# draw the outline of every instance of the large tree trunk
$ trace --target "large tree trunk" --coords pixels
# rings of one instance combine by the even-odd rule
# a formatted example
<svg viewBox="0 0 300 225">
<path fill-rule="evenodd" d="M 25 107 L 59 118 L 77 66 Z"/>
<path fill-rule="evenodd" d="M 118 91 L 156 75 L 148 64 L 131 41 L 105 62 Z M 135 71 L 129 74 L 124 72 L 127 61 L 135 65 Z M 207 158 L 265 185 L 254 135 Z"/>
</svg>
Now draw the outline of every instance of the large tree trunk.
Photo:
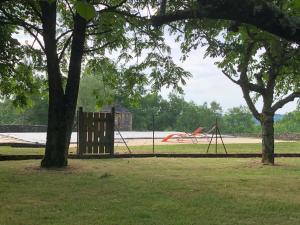
<svg viewBox="0 0 300 225">
<path fill-rule="evenodd" d="M 262 131 L 262 163 L 268 165 L 273 165 L 274 163 L 274 113 L 262 113 L 261 123 Z"/>
<path fill-rule="evenodd" d="M 59 106 L 58 104 L 54 104 L 49 101 L 49 110 L 47 135 L 47 139 L 45 153 L 45 154 L 40 166 L 49 168 L 52 167 L 63 167 L 67 165 L 67 159 L 68 151 L 70 140 L 68 137 L 69 136 L 67 130 L 68 124 L 66 118 L 65 120 L 64 106 L 63 104 Z"/>
<path fill-rule="evenodd" d="M 48 120 L 47 139 L 45 153 L 44 157 L 41 163 L 41 167 L 63 167 L 67 165 L 67 158 L 73 124 L 76 108 L 80 77 L 83 52 L 85 37 L 85 32 L 87 23 L 85 19 L 76 14 L 74 18 L 74 27 L 69 68 L 67 84 L 64 92 L 57 53 L 56 32 L 56 2 L 41 1 L 40 4 L 42 11 L 42 19 L 43 25 L 45 49 L 47 60 L 47 66 L 49 89 L 49 101 Z"/>
<path fill-rule="evenodd" d="M 42 160 L 41 167 L 58 167 L 65 166 L 67 163 L 65 155 L 65 142 L 62 141 L 63 137 L 64 117 L 64 92 L 62 84 L 62 80 L 59 65 L 59 61 L 57 53 L 56 34 L 56 2 L 40 1 L 41 10 L 42 14 L 43 34 L 45 48 L 45 52 L 47 61 L 47 68 L 49 91 L 48 125 L 47 134 L 47 140 L 44 159 Z"/>
</svg>

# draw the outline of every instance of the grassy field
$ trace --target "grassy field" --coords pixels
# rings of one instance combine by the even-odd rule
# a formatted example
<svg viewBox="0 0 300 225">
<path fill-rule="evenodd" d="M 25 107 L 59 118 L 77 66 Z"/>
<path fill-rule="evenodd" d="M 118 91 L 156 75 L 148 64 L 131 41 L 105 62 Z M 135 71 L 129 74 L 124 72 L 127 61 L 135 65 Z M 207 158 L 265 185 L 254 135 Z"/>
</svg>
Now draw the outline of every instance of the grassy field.
<svg viewBox="0 0 300 225">
<path fill-rule="evenodd" d="M 179 144 L 177 145 L 165 145 L 155 146 L 155 152 L 158 153 L 206 153 L 209 144 Z M 261 153 L 261 144 L 226 144 L 226 148 L 228 153 Z M 300 153 L 300 142 L 282 142 L 278 143 L 275 143 L 275 148 L 276 153 Z M 135 153 L 152 153 L 152 146 L 135 146 L 129 148 Z M 218 153 L 225 153 L 224 149 L 222 145 L 218 145 Z M 215 153 L 215 146 L 214 144 L 209 148 L 209 153 Z M 120 147 L 119 150 L 121 152 L 127 149 L 124 147 Z"/>
<path fill-rule="evenodd" d="M 117 159 L 95 160 L 70 160 L 68 168 L 64 170 L 46 170 L 38 168 L 40 161 L 14 161 L 0 162 L 0 224 L 7 225 L 13 224 L 40 225 L 54 224 L 69 225 L 145 225 L 203 225 L 296 225 L 300 224 L 300 159 L 278 159 L 276 167 L 262 166 L 258 159 L 173 159 L 149 158 L 147 159 Z"/>
<path fill-rule="evenodd" d="M 180 144 L 176 145 L 161 145 L 155 146 L 155 152 L 158 153 L 206 153 L 208 145 L 206 144 Z M 227 144 L 226 146 L 228 153 L 261 153 L 261 144 Z M 44 149 L 40 148 L 18 148 L 4 147 L 0 147 L 0 154 L 44 154 Z M 300 153 L 300 141 L 296 142 L 285 142 L 275 143 L 275 153 Z M 131 151 L 134 153 L 152 153 L 152 146 L 130 146 Z M 126 146 L 116 147 L 116 152 L 123 153 L 127 151 Z M 218 145 L 218 153 L 225 153 L 222 145 Z M 211 153 L 215 153 L 215 145 L 211 145 L 209 152 Z M 70 155 L 76 153 L 76 149 L 71 147 L 70 151 Z"/>
</svg>

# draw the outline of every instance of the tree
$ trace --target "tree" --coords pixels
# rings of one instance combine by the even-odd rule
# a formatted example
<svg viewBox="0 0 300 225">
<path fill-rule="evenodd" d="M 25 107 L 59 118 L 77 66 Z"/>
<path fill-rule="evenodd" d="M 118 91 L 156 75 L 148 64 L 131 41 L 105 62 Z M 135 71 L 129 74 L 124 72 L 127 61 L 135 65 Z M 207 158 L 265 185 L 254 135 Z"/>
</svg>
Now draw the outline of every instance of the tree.
<svg viewBox="0 0 300 225">
<path fill-rule="evenodd" d="M 282 119 L 275 123 L 275 126 L 277 133 L 300 133 L 300 110 L 295 110 L 295 111 L 288 113 L 285 115 L 284 115 L 283 119 Z"/>
<path fill-rule="evenodd" d="M 122 78 L 119 75 L 115 65 L 107 59 L 94 59 L 89 61 L 84 70 L 81 80 L 79 90 L 78 102 L 77 105 L 84 108 L 82 110 L 92 112 L 98 110 L 104 105 L 110 104 L 114 101 L 116 94 L 117 85 L 116 84 L 117 80 Z"/>
<path fill-rule="evenodd" d="M 224 126 L 224 132 L 235 134 L 250 133 L 254 131 L 255 126 L 255 122 L 251 113 L 247 107 L 239 106 L 241 107 L 235 107 L 228 110 L 225 114 L 223 119 L 224 123 L 223 128 Z"/>
<path fill-rule="evenodd" d="M 275 112 L 286 104 L 300 97 L 300 81 L 299 79 L 300 51 L 299 47 L 258 30 L 252 27 L 246 26 L 240 29 L 238 33 L 228 33 L 224 35 L 224 42 L 217 40 L 217 38 L 209 40 L 210 44 L 207 54 L 211 56 L 223 55 L 224 59 L 217 64 L 222 69 L 224 74 L 234 83 L 240 86 L 247 104 L 254 117 L 261 123 L 262 129 L 262 162 L 265 164 L 274 164 L 274 116 Z M 261 112 L 255 107 L 255 102 L 260 96 L 263 102 L 263 106 Z M 255 93 L 254 97 L 251 93 Z"/>
<path fill-rule="evenodd" d="M 165 113 L 165 122 L 166 120 L 169 125 L 167 126 L 171 129 L 169 130 L 177 130 L 182 128 L 178 127 L 178 117 L 183 114 L 183 111 L 187 104 L 187 103 L 184 99 L 184 97 L 175 93 L 170 93 L 168 97 L 169 97 L 169 100 L 166 109 L 164 109 Z"/>
<path fill-rule="evenodd" d="M 292 42 L 300 43 L 300 21 L 299 16 L 300 4 L 298 0 L 284 1 L 279 0 L 275 1 L 261 0 L 209 0 L 187 1 L 182 2 L 162 0 L 160 14 L 152 17 L 152 23 L 156 26 L 176 21 L 182 21 L 190 19 L 203 19 L 224 20 L 235 21 L 231 25 L 231 29 L 236 29 L 240 24 L 244 23 L 252 25 Z"/>
<path fill-rule="evenodd" d="M 155 129 L 158 130 L 164 130 L 167 125 L 167 121 L 165 121 L 161 118 L 165 117 L 163 116 L 166 104 L 166 100 L 164 100 L 161 96 L 156 93 L 151 93 L 153 94 L 148 94 L 140 98 L 140 100 L 136 103 L 138 104 L 131 105 L 127 105 L 129 109 L 133 116 L 133 129 L 136 130 L 152 130 L 153 128 L 153 114 L 155 117 Z"/>
<path fill-rule="evenodd" d="M 213 122 L 216 118 L 210 113 L 212 113 L 205 103 L 202 107 L 197 105 L 193 102 L 185 102 L 184 107 L 183 105 L 182 112 L 177 116 L 176 120 L 175 129 L 180 131 L 191 132 L 195 130 L 196 128 L 200 127 L 204 127 L 207 129 L 212 126 Z"/>
<path fill-rule="evenodd" d="M 32 73 L 32 69 L 37 67 L 39 63 L 39 59 L 36 54 L 38 50 L 32 50 L 26 46 L 22 46 L 12 35 L 16 31 L 16 27 L 12 25 L 0 23 L 0 96 L 4 99 L 11 99 L 15 105 L 22 106 L 26 105 L 27 97 L 36 92 L 39 86 L 38 83 Z M 31 63 L 28 58 L 24 58 L 26 54 L 36 58 L 35 63 Z M 13 94 L 11 90 L 14 90 Z"/>
<path fill-rule="evenodd" d="M 210 109 L 216 117 L 221 117 L 222 115 L 222 108 L 220 104 L 214 101 L 213 100 L 210 104 Z"/>
<path fill-rule="evenodd" d="M 26 106 L 22 106 L 22 107 L 16 105 L 14 101 L 7 99 L 4 102 L 0 103 L 0 124 L 14 124 L 18 125 L 22 124 L 37 125 L 47 125 L 47 118 L 48 100 L 47 96 L 43 96 L 39 94 L 35 94 L 27 98 L 28 103 L 29 102 Z"/>
<path fill-rule="evenodd" d="M 0 124 L 13 124 L 15 120 L 18 115 L 12 102 L 10 101 L 6 101 L 4 102 L 0 102 Z"/>
<path fill-rule="evenodd" d="M 222 122 L 222 109 L 218 103 L 212 102 L 209 107 L 207 103 L 205 103 L 202 105 L 198 105 L 193 102 L 189 102 L 185 101 L 182 95 L 171 93 L 168 100 L 163 99 L 161 96 L 156 93 L 152 93 L 141 97 L 137 105 L 127 105 L 127 106 L 133 115 L 133 130 L 152 130 L 152 116 L 155 115 L 155 130 L 173 130 L 191 132 L 195 130 L 198 127 L 202 127 L 206 130 L 208 130 L 212 127 L 215 122 L 217 116 Z"/>
<path fill-rule="evenodd" d="M 127 73 L 132 82 L 148 75 L 143 71 L 150 65 L 153 69 L 149 74 L 157 88 L 167 83 L 177 86 L 182 78 L 189 75 L 175 65 L 170 58 L 160 54 L 169 50 L 163 43 L 160 31 L 150 29 L 147 19 L 140 14 L 140 10 L 147 8 L 147 1 L 131 2 L 123 1 L 106 1 L 104 2 L 79 0 L 75 1 L 68 0 L 64 1 L 48 0 L 32 1 L 34 0 L 24 1 L 19 0 L 13 1 L 3 0 L 0 4 L 0 22 L 14 27 L 25 32 L 33 37 L 34 41 L 30 44 L 25 46 L 32 51 L 38 51 L 42 60 L 42 70 L 47 72 L 49 97 L 47 140 L 45 154 L 41 164 L 42 167 L 62 167 L 67 165 L 67 156 L 76 107 L 79 87 L 82 63 L 88 61 L 92 56 L 105 57 L 106 50 L 114 50 L 120 53 L 119 61 L 123 60 L 127 61 L 135 57 L 138 59 L 143 49 L 149 48 L 151 52 L 145 60 L 129 65 Z M 25 54 L 27 59 L 34 63 L 38 61 L 33 55 Z M 149 8 L 156 8 L 155 3 L 150 3 Z M 127 53 L 131 50 L 132 54 Z"/>
<path fill-rule="evenodd" d="M 178 35 L 177 40 L 182 40 L 181 45 L 184 55 L 184 60 L 190 50 L 199 46 L 207 46 L 207 56 L 224 58 L 217 64 L 228 78 L 233 82 L 241 87 L 247 104 L 254 117 L 262 124 L 262 162 L 265 164 L 274 164 L 274 122 L 273 118 L 276 111 L 287 103 L 299 97 L 300 95 L 299 85 L 299 36 L 287 37 L 279 28 L 285 26 L 293 31 L 292 35 L 299 30 L 298 20 L 299 5 L 298 1 L 273 1 L 272 3 L 268 1 L 245 1 L 245 5 L 239 1 L 235 1 L 244 13 L 244 17 L 233 1 L 227 0 L 223 1 L 199 1 L 194 5 L 190 2 L 184 5 L 178 10 L 172 11 L 173 6 L 170 0 L 169 5 L 170 11 L 166 13 L 165 17 L 161 16 L 163 22 L 178 21 L 171 25 L 170 31 Z M 260 113 L 255 106 L 255 102 L 260 96 L 263 101 L 263 107 Z M 224 20 L 200 20 L 196 18 L 223 19 L 235 20 L 238 23 L 234 23 Z M 176 16 L 184 11 L 187 11 L 196 13 L 185 17 Z M 269 33 L 257 29 L 256 27 L 263 29 L 288 39 L 286 40 L 282 39 Z M 267 17 L 270 22 L 264 26 L 260 26 Z M 274 20 L 279 14 L 282 21 Z M 286 19 L 290 20 L 290 23 L 281 23 Z M 174 15 L 173 19 L 170 20 L 162 18 L 173 18 L 167 15 Z M 272 32 L 272 28 L 278 27 L 276 32 Z M 288 40 L 298 42 L 298 44 L 287 41 Z M 250 14 L 244 6 L 250 9 Z M 225 12 L 220 12 L 221 8 Z M 181 20 L 189 18 L 191 20 Z M 225 16 L 231 16 L 231 19 Z M 233 12 L 229 7 L 232 7 Z M 242 24 L 247 23 L 252 25 Z M 198 17 L 198 10 L 200 10 Z M 257 19 L 254 18 L 255 14 Z"/>
<path fill-rule="evenodd" d="M 25 124 L 28 124 L 33 125 L 31 124 L 38 125 L 47 125 L 48 111 L 48 97 L 47 93 L 43 95 L 35 95 L 31 97 L 31 101 L 32 101 L 31 105 L 26 107 L 25 108 L 24 112 L 22 112 L 20 116 L 21 116 L 23 121 L 17 121 L 16 123 L 19 124 L 22 122 Z"/>
</svg>

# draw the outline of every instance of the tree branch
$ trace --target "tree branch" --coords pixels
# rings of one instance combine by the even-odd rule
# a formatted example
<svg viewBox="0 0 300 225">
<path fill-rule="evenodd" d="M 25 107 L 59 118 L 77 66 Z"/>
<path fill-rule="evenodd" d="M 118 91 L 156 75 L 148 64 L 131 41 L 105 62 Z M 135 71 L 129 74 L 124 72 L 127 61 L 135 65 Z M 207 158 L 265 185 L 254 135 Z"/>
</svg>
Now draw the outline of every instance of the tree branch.
<svg viewBox="0 0 300 225">
<path fill-rule="evenodd" d="M 122 11 L 118 10 L 114 9 L 116 10 L 105 10 L 101 11 L 101 13 L 104 12 L 112 12 L 125 16 L 135 18 L 139 18 L 141 19 L 146 17 L 142 17 L 138 15 L 140 14 L 138 13 L 133 14 L 127 11 Z"/>
<path fill-rule="evenodd" d="M 263 94 L 265 90 L 263 90 L 265 89 L 256 84 L 254 84 L 250 82 L 248 82 L 248 87 L 250 91 L 252 91 L 256 92 L 260 94 Z"/>
<path fill-rule="evenodd" d="M 26 31 L 30 33 L 31 36 L 35 38 L 35 39 L 39 44 L 39 45 L 44 52 L 45 52 L 45 48 L 42 43 L 40 39 L 38 37 L 38 31 L 37 34 L 34 34 L 30 29 L 30 28 L 25 27 L 27 26 L 23 26 Z"/>
<path fill-rule="evenodd" d="M 288 15 L 268 1 L 258 0 L 222 0 L 224 1 L 216 0 L 198 0 L 198 5 L 196 9 L 192 8 L 185 10 L 180 10 L 162 15 L 154 16 L 151 18 L 153 26 L 161 26 L 161 25 L 180 20 L 193 19 L 215 19 L 230 20 L 253 25 L 261 29 L 269 32 L 292 42 L 300 43 L 300 22 L 298 18 Z"/>
<path fill-rule="evenodd" d="M 116 42 L 117 41 L 110 41 L 112 42 L 108 42 L 101 46 L 97 48 L 88 49 L 84 50 L 84 53 L 89 53 L 98 51 L 103 49 L 112 44 Z"/>
<path fill-rule="evenodd" d="M 165 15 L 166 12 L 167 0 L 160 0 L 160 4 L 159 15 Z"/>
<path fill-rule="evenodd" d="M 276 111 L 277 110 L 280 108 L 281 108 L 286 104 L 289 102 L 293 101 L 297 98 L 300 98 L 300 91 L 296 92 L 294 92 L 286 97 L 280 100 L 272 106 L 272 110 Z"/>
<path fill-rule="evenodd" d="M 115 5 L 111 6 L 107 4 L 101 3 L 101 4 L 106 6 L 108 8 L 105 8 L 96 12 L 100 13 L 109 11 L 113 11 L 120 7 L 128 1 L 126 0 L 124 0 L 119 3 Z"/>
<path fill-rule="evenodd" d="M 27 1 L 30 6 L 32 9 L 41 20 L 42 16 L 40 12 L 36 6 L 34 2 L 35 1 Z"/>
<path fill-rule="evenodd" d="M 256 80 L 257 84 L 259 87 L 264 89 L 265 87 L 264 82 L 262 78 L 263 76 L 263 72 L 262 71 L 258 73 L 254 75 L 254 76 Z"/>
<path fill-rule="evenodd" d="M 255 118 L 260 121 L 260 114 L 257 110 L 250 96 L 250 91 L 248 87 L 246 86 L 241 85 L 242 90 L 243 94 L 243 96 L 250 110 Z"/>
<path fill-rule="evenodd" d="M 229 78 L 232 82 L 240 86 L 243 92 L 244 99 L 245 99 L 248 106 L 250 110 L 254 116 L 257 120 L 260 120 L 260 115 L 255 106 L 250 96 L 250 90 L 253 91 L 257 92 L 261 94 L 262 94 L 262 89 L 256 85 L 249 82 L 241 82 L 241 80 L 234 80 L 227 72 L 223 71 L 224 75 Z"/>
<path fill-rule="evenodd" d="M 243 95 L 246 102 L 250 110 L 255 118 L 260 121 L 260 115 L 255 106 L 250 96 L 250 91 L 253 91 L 261 94 L 263 93 L 263 89 L 261 89 L 258 85 L 252 84 L 249 80 L 247 75 L 249 62 L 251 60 L 252 52 L 254 46 L 254 42 L 250 42 L 246 47 L 244 55 L 244 59 L 242 61 L 239 66 L 240 68 L 240 78 L 238 82 L 238 83 L 242 89 Z"/>
<path fill-rule="evenodd" d="M 7 22 L 8 23 L 13 24 L 11 25 L 16 25 L 24 27 L 25 26 L 31 29 L 33 29 L 38 32 L 40 33 L 43 30 L 38 27 L 32 24 L 28 23 L 24 20 L 22 20 L 18 18 L 11 15 L 4 10 L 1 10 L 1 11 L 5 17 L 1 16 L 0 18 Z"/>
<path fill-rule="evenodd" d="M 114 31 L 111 29 L 106 30 L 101 32 L 89 32 L 85 35 L 89 35 L 87 36 L 92 35 L 101 35 Z"/>
<path fill-rule="evenodd" d="M 239 80 L 235 80 L 229 75 L 231 74 L 229 74 L 224 70 L 222 70 L 223 74 L 234 83 L 238 85 L 240 85 Z"/>
<path fill-rule="evenodd" d="M 69 45 L 73 35 L 73 34 L 69 36 L 71 37 L 69 37 L 64 45 L 62 50 L 60 54 L 58 59 L 59 61 L 60 62 L 66 50 Z"/>
<path fill-rule="evenodd" d="M 70 5 L 70 4 L 68 0 L 65 0 L 66 3 L 74 19 L 75 15 L 74 11 L 73 11 L 71 6 Z"/>
<path fill-rule="evenodd" d="M 25 21 L 18 18 L 16 18 L 11 15 L 4 10 L 1 10 L 1 11 L 5 17 L 1 16 L 0 17 L 0 21 L 1 19 L 4 20 L 0 22 L 5 23 L 7 23 L 8 24 L 20 26 L 24 28 L 31 36 L 35 38 L 35 39 L 39 44 L 42 50 L 45 51 L 45 49 L 41 41 L 38 37 L 38 34 L 41 34 L 42 29 L 39 28 L 34 25 L 30 24 Z M 35 30 L 36 34 L 34 33 Z M 34 31 L 32 31 L 33 29 Z"/>
<path fill-rule="evenodd" d="M 59 40 L 69 33 L 74 31 L 72 30 L 74 29 L 69 29 L 71 30 L 68 30 L 62 33 L 56 38 L 56 42 L 59 42 Z"/>
</svg>

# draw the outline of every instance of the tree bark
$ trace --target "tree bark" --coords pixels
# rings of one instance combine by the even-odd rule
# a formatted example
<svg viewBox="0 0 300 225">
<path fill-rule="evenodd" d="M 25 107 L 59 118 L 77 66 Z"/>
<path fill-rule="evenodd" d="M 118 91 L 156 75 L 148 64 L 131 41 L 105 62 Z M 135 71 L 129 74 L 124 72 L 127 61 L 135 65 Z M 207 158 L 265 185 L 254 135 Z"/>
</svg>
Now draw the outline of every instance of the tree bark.
<svg viewBox="0 0 300 225">
<path fill-rule="evenodd" d="M 262 137 L 262 163 L 266 165 L 273 165 L 274 163 L 274 113 L 265 113 L 263 112 L 261 116 Z"/>
<path fill-rule="evenodd" d="M 54 2 L 41 1 L 40 4 L 42 11 L 43 35 L 45 47 L 45 51 L 47 60 L 47 68 L 49 88 L 49 98 L 48 121 L 47 138 L 45 154 L 40 166 L 48 168 L 67 166 L 67 160 L 68 152 L 72 130 L 76 108 L 77 99 L 80 79 L 81 67 L 84 46 L 87 21 L 77 14 L 74 16 L 74 26 L 73 37 L 71 47 L 71 54 L 66 89 L 64 92 L 62 79 L 60 71 L 59 62 L 57 51 L 56 38 L 56 3 Z"/>
<path fill-rule="evenodd" d="M 62 139 L 61 133 L 63 133 L 64 121 L 65 123 L 64 116 L 63 108 L 64 102 L 64 94 L 61 75 L 59 66 L 59 62 L 57 53 L 56 36 L 56 3 L 55 1 L 51 3 L 46 1 L 40 1 L 40 5 L 42 14 L 43 34 L 44 43 L 45 47 L 45 51 L 47 62 L 47 68 L 49 91 L 48 125 L 47 134 L 47 139 L 45 153 L 44 158 L 41 163 L 41 167 L 59 167 L 67 165 L 65 153 L 65 145 Z"/>
</svg>

